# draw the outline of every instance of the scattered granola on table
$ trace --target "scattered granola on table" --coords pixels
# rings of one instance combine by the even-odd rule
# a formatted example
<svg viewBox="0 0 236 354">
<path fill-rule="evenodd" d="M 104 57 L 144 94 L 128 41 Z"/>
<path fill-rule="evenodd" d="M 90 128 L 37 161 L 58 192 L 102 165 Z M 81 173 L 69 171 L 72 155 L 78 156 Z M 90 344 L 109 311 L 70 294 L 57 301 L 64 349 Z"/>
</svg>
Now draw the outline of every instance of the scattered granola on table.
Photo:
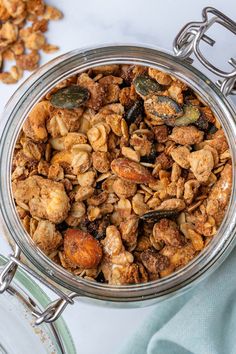
<svg viewBox="0 0 236 354">
<path fill-rule="evenodd" d="M 88 279 L 115 285 L 142 283 L 164 277 L 184 266 L 200 253 L 215 235 L 224 217 L 231 193 L 232 175 L 231 156 L 224 132 L 212 112 L 186 84 L 167 74 L 151 68 L 128 65 L 109 65 L 91 69 L 87 72 L 69 78 L 59 84 L 34 107 L 27 119 L 17 141 L 13 160 L 12 185 L 17 210 L 25 228 L 39 248 L 54 261 L 72 273 Z"/>
<path fill-rule="evenodd" d="M 58 20 L 62 18 L 62 13 L 57 9 L 47 4 L 42 0 L 0 0 L 0 81 L 7 84 L 15 83 L 22 77 L 24 70 L 33 71 L 38 67 L 40 58 L 39 51 L 41 50 L 46 53 L 51 53 L 59 49 L 57 46 L 47 43 L 45 33 L 48 28 L 48 24 L 50 20 Z M 5 70 L 4 65 L 12 60 L 13 64 L 9 71 Z"/>
</svg>

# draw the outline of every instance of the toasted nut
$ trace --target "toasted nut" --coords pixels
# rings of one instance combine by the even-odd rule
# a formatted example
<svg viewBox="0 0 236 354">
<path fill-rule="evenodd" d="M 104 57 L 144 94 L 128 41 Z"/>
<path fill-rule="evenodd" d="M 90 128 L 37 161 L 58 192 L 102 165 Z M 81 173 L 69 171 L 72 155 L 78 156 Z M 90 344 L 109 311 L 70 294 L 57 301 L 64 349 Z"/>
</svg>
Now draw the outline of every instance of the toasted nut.
<svg viewBox="0 0 236 354">
<path fill-rule="evenodd" d="M 129 252 L 128 251 L 124 251 L 122 252 L 118 255 L 116 255 L 112 256 L 111 260 L 113 264 L 124 265 L 128 263 L 133 263 L 134 259 L 133 255 Z"/>
<path fill-rule="evenodd" d="M 178 248 L 171 246 L 166 246 L 159 252 L 163 255 L 164 255 L 169 258 L 170 262 L 170 264 L 175 266 L 176 267 L 180 267 L 185 265 L 190 262 L 193 258 L 195 254 L 195 250 L 192 244 L 191 243 L 187 243 L 184 247 Z"/>
<path fill-rule="evenodd" d="M 156 243 L 169 245 L 177 247 L 179 247 L 183 246 L 183 240 L 179 231 L 177 225 L 174 221 L 167 219 L 161 219 L 159 222 L 154 225 L 153 232 L 153 237 Z"/>
<path fill-rule="evenodd" d="M 132 209 L 130 201 L 127 199 L 122 198 L 118 201 L 117 206 L 117 210 L 120 214 L 123 219 L 127 218 L 131 213 Z"/>
<path fill-rule="evenodd" d="M 192 225 L 191 225 L 187 223 L 184 223 L 180 225 L 180 228 L 182 232 L 185 236 L 186 238 L 190 239 L 195 250 L 198 251 L 202 250 L 204 246 L 204 243 L 201 235 L 194 230 L 193 231 Z"/>
<path fill-rule="evenodd" d="M 41 101 L 33 108 L 24 124 L 23 129 L 26 135 L 36 142 L 41 141 L 45 141 L 47 138 L 48 134 L 45 126 L 47 118 L 49 118 L 51 105 L 50 102 L 46 101 Z"/>
<path fill-rule="evenodd" d="M 88 130 L 87 135 L 90 143 L 94 151 L 99 151 L 106 152 L 108 151 L 107 142 L 107 132 L 105 124 L 101 123 L 98 123 L 90 129 Z"/>
<path fill-rule="evenodd" d="M 144 201 L 144 198 L 142 194 L 138 193 L 132 198 L 132 207 L 134 212 L 138 215 L 142 215 L 147 212 L 149 208 L 148 207 Z"/>
<path fill-rule="evenodd" d="M 80 230 L 68 229 L 65 234 L 64 241 L 64 249 L 66 257 L 73 263 L 79 267 L 84 268 L 92 269 L 97 267 L 101 260 L 102 256 L 102 249 L 98 241 L 89 234 Z"/>
<path fill-rule="evenodd" d="M 200 183 L 196 180 L 193 180 L 195 179 L 187 181 L 184 185 L 184 198 L 187 204 L 191 204 L 197 192 L 199 187 L 200 187 Z"/>
<path fill-rule="evenodd" d="M 112 185 L 113 190 L 119 198 L 128 198 L 132 196 L 136 193 L 137 189 L 137 187 L 135 183 L 129 182 L 128 181 L 117 178 L 113 183 L 113 187 Z"/>
<path fill-rule="evenodd" d="M 169 259 L 165 256 L 162 255 L 155 251 L 149 249 L 144 251 L 141 254 L 141 260 L 143 264 L 150 273 L 154 273 L 154 274 L 159 272 L 162 271 L 169 266 Z"/>
<path fill-rule="evenodd" d="M 87 138 L 84 134 L 71 132 L 66 135 L 65 136 L 52 139 L 50 139 L 50 143 L 55 150 L 59 150 L 60 151 L 65 149 L 69 150 L 70 149 L 75 145 L 77 146 L 81 144 L 86 144 L 87 140 Z"/>
<path fill-rule="evenodd" d="M 189 161 L 190 153 L 189 149 L 185 146 L 179 146 L 171 152 L 171 156 L 176 163 L 183 168 L 187 169 L 191 166 L 190 165 Z"/>
<path fill-rule="evenodd" d="M 150 68 L 149 67 L 148 72 L 149 76 L 156 80 L 159 84 L 163 85 L 167 85 L 171 84 L 172 80 L 172 79 L 169 74 L 163 73 L 163 72 L 156 69 Z"/>
<path fill-rule="evenodd" d="M 13 189 L 14 196 L 18 205 L 20 205 L 21 202 L 29 204 L 29 208 L 31 215 L 39 218 L 46 219 L 54 223 L 59 223 L 63 221 L 66 217 L 68 213 L 69 207 L 69 199 L 67 195 L 61 182 L 56 182 L 49 180 L 43 178 L 39 176 L 33 176 L 18 182 L 15 186 L 15 190 Z"/>
<path fill-rule="evenodd" d="M 135 248 L 137 244 L 138 230 L 138 220 L 137 216 L 133 215 L 130 215 L 122 222 L 120 224 L 121 237 L 129 251 L 133 251 Z"/>
<path fill-rule="evenodd" d="M 33 233 L 31 224 L 31 233 L 33 241 L 37 244 L 37 246 L 47 254 L 50 254 L 50 251 L 52 251 L 56 249 L 62 242 L 62 237 L 60 233 L 56 229 L 55 224 L 54 224 L 47 220 L 40 220 L 35 229 Z"/>
<path fill-rule="evenodd" d="M 181 145 L 189 145 L 201 143 L 203 141 L 204 133 L 196 128 L 195 126 L 186 126 L 184 127 L 174 127 L 174 128 L 171 135 L 169 136 L 172 140 Z"/>
<path fill-rule="evenodd" d="M 207 182 L 208 179 L 214 166 L 214 161 L 212 153 L 210 150 L 203 149 L 201 150 L 195 151 L 190 154 L 189 159 L 191 169 L 196 178 L 200 183 L 205 182 Z"/>
<path fill-rule="evenodd" d="M 155 179 L 147 169 L 138 163 L 124 158 L 119 158 L 117 159 L 112 161 L 111 166 L 112 171 L 119 177 L 131 182 L 138 183 L 148 183 L 155 182 Z"/>
<path fill-rule="evenodd" d="M 219 179 L 214 185 L 209 195 L 207 202 L 207 210 L 208 214 L 214 217 L 216 221 L 216 222 L 218 226 L 223 219 L 228 202 L 231 194 L 232 180 L 232 167 L 231 165 L 227 163 L 221 173 L 221 177 Z"/>
<path fill-rule="evenodd" d="M 106 238 L 100 242 L 103 244 L 103 248 L 105 253 L 111 256 L 117 255 L 122 251 L 123 247 L 123 246 L 120 233 L 117 228 L 113 225 L 111 225 L 107 227 L 106 232 Z"/>
</svg>

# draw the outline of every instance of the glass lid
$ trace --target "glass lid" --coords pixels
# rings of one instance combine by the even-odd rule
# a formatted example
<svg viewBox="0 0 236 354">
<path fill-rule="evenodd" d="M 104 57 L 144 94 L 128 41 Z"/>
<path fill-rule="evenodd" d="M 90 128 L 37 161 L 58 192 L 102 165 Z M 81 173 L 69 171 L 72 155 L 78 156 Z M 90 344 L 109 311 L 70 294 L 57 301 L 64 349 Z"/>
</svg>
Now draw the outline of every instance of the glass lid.
<svg viewBox="0 0 236 354">
<path fill-rule="evenodd" d="M 34 310 L 43 310 L 50 301 L 48 297 L 38 285 L 22 271 L 18 270 L 8 290 L 0 295 L 0 353 L 17 354 L 21 353 L 28 354 L 42 354 L 46 353 L 55 354 L 75 354 L 76 352 L 70 333 L 65 323 L 62 318 L 58 319 L 54 324 L 43 324 L 39 326 L 34 325 L 35 319 L 31 313 Z M 4 265 L 8 261 L 4 257 L 0 255 L 0 272 Z"/>
</svg>

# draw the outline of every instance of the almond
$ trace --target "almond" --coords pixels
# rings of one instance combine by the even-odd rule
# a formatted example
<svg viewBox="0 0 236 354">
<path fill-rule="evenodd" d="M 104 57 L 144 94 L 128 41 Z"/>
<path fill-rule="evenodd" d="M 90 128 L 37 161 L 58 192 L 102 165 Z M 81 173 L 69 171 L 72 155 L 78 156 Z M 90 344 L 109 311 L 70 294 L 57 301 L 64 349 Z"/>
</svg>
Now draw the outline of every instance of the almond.
<svg viewBox="0 0 236 354">
<path fill-rule="evenodd" d="M 98 241 L 90 234 L 77 229 L 68 229 L 65 234 L 64 241 L 64 248 L 65 254 L 70 261 L 76 265 L 81 268 L 91 269 L 92 268 L 96 268 L 100 262 L 102 257 L 102 249 Z"/>
<path fill-rule="evenodd" d="M 119 177 L 125 180 L 136 183 L 150 183 L 155 181 L 155 179 L 147 169 L 143 166 L 137 162 L 129 160 L 130 159 L 124 158 L 119 158 L 112 161 L 111 166 L 112 171 Z"/>
</svg>

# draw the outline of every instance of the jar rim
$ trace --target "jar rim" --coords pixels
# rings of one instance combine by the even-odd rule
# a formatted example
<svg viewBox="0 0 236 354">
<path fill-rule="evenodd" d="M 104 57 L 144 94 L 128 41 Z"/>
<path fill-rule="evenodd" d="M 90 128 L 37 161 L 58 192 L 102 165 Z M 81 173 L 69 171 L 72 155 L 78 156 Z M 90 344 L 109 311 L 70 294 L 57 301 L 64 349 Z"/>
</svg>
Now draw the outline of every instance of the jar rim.
<svg viewBox="0 0 236 354">
<path fill-rule="evenodd" d="M 164 298 L 188 288 L 192 284 L 197 282 L 216 268 L 224 259 L 235 244 L 236 216 L 233 211 L 233 201 L 236 196 L 235 181 L 234 183 L 235 169 L 233 167 L 233 179 L 231 197 L 226 215 L 215 237 L 203 251 L 186 266 L 167 277 L 146 283 L 131 285 L 114 286 L 90 281 L 73 275 L 52 261 L 37 248 L 24 229 L 17 214 L 11 188 L 11 167 L 13 150 L 18 134 L 27 115 L 35 104 L 42 97 L 59 82 L 72 75 L 96 66 L 116 64 L 132 64 L 148 66 L 164 71 L 178 78 L 192 88 L 212 109 L 221 123 L 226 133 L 232 156 L 232 163 L 235 167 L 236 157 L 235 141 L 236 137 L 236 125 L 234 121 L 235 112 L 231 104 L 219 90 L 216 85 L 198 70 L 187 63 L 162 50 L 147 47 L 127 45 L 115 45 L 84 49 L 79 49 L 65 54 L 53 60 L 42 67 L 22 84 L 7 104 L 0 127 L 0 151 L 2 151 L 2 157 L 0 161 L 0 172 L 2 177 L 0 183 L 0 205 L 4 226 L 11 238 L 13 238 L 29 261 L 42 273 L 58 284 L 74 292 L 99 299 L 125 302 L 142 300 L 155 297 Z"/>
</svg>

